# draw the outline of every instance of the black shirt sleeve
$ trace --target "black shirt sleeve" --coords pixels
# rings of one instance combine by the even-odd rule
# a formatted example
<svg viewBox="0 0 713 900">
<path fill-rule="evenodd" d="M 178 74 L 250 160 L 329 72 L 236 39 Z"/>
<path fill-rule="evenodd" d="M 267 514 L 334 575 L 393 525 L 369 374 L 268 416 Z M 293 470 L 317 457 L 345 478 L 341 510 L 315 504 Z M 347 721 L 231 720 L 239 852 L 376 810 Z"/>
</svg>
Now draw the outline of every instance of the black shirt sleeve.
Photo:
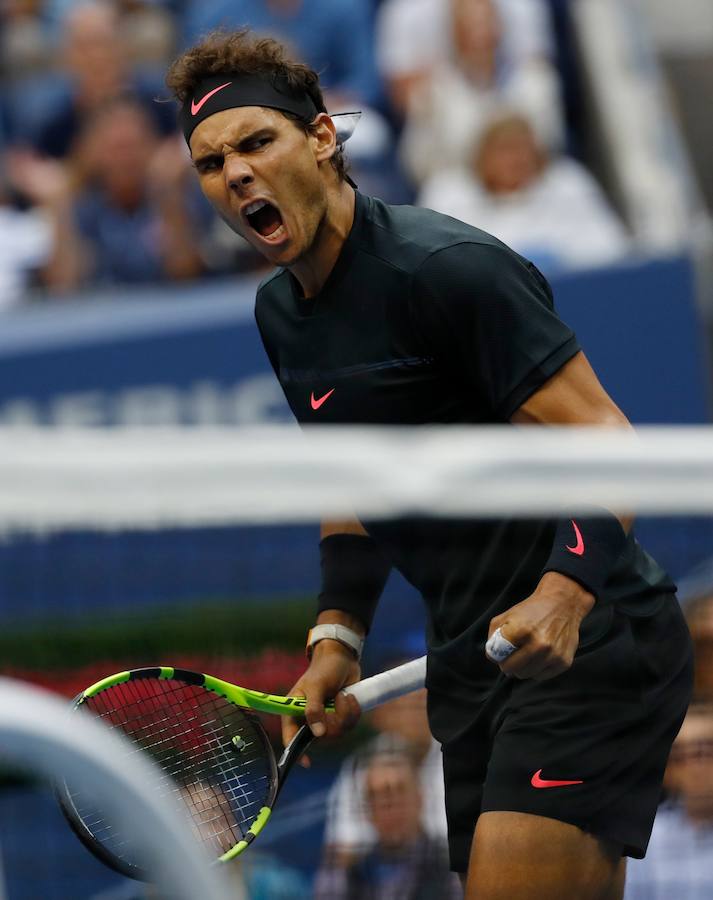
<svg viewBox="0 0 713 900">
<path fill-rule="evenodd" d="M 428 257 L 415 274 L 412 286 L 411 303 L 414 322 L 434 357 L 457 369 L 460 376 L 486 400 L 496 418 L 505 421 L 566 362 L 580 350 L 575 335 L 556 315 L 550 285 L 536 267 L 503 245 L 464 242 L 436 251 Z"/>
</svg>

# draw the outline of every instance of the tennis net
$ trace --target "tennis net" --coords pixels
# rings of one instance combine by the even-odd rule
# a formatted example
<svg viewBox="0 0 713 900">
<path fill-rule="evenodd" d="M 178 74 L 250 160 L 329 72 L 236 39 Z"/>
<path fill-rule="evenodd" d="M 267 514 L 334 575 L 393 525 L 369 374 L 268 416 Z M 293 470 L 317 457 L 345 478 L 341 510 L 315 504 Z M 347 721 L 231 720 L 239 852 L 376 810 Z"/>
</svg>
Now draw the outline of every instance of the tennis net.
<svg viewBox="0 0 713 900">
<path fill-rule="evenodd" d="M 416 517 L 531 518 L 585 510 L 592 504 L 637 513 L 637 537 L 680 584 L 682 598 L 696 609 L 713 590 L 713 433 L 708 428 L 642 429 L 635 435 L 601 430 L 517 429 L 332 429 L 308 432 L 276 428 L 113 430 L 6 429 L 0 436 L 0 617 L 0 669 L 7 674 L 50 687 L 68 698 L 106 674 L 138 666 L 170 663 L 275 693 L 285 693 L 304 670 L 304 637 L 313 617 L 319 582 L 319 520 L 354 515 L 370 520 Z M 326 848 L 374 841 L 378 796 L 367 806 L 365 782 L 372 777 L 360 750 L 401 747 L 396 720 L 422 730 L 426 715 L 421 695 L 379 717 L 378 713 L 346 740 L 315 751 L 315 765 L 291 778 L 273 821 L 245 859 L 242 877 L 256 880 L 281 877 L 297 896 L 306 896 Z M 18 896 L 71 897 L 109 896 L 126 888 L 88 855 L 66 828 L 48 791 L 7 772 L 0 796 L 0 819 L 6 879 Z M 366 647 L 365 674 L 424 652 L 425 614 L 419 597 L 403 578 L 392 574 Z M 424 780 L 420 802 L 437 803 L 429 792 L 432 776 Z M 40 866 L 34 851 L 38 839 L 47 849 Z M 279 741 L 275 720 L 266 719 L 273 741 Z"/>
</svg>

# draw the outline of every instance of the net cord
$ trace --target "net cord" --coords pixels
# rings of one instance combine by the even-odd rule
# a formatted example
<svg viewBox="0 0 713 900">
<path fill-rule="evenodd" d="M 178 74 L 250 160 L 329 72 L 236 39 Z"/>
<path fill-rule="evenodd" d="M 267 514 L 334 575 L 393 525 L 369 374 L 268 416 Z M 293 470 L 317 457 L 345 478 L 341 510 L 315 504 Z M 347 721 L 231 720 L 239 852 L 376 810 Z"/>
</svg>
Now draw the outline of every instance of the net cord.
<svg viewBox="0 0 713 900">
<path fill-rule="evenodd" d="M 713 427 L 640 428 L 637 433 L 588 428 L 472 427 L 378 429 L 349 427 L 315 428 L 303 433 L 293 426 L 232 428 L 78 429 L 0 428 L 0 534 L 26 530 L 146 528 L 310 521 L 353 514 L 372 519 L 402 513 L 497 516 L 558 514 L 564 507 L 574 513 L 592 504 L 652 515 L 713 514 Z"/>
</svg>

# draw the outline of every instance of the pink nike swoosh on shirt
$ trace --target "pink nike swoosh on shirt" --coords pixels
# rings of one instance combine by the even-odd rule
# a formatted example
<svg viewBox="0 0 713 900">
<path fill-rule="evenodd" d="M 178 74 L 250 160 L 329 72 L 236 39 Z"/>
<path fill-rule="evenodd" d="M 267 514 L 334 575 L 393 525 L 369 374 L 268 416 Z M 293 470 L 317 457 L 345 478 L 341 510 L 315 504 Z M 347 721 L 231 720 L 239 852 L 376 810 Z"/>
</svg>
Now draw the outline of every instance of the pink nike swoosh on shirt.
<svg viewBox="0 0 713 900">
<path fill-rule="evenodd" d="M 196 115 L 200 110 L 209 98 L 227 86 L 232 82 L 227 82 L 213 89 L 203 96 L 201 100 L 196 103 L 195 98 L 191 104 L 191 111 L 192 115 Z"/>
<path fill-rule="evenodd" d="M 531 783 L 534 788 L 548 788 L 566 786 L 571 785 L 582 784 L 583 780 L 546 780 L 541 778 L 542 768 L 532 775 Z"/>
<path fill-rule="evenodd" d="M 312 410 L 318 410 L 334 392 L 336 389 L 332 389 L 319 398 L 315 398 L 313 391 L 310 399 Z"/>
<path fill-rule="evenodd" d="M 576 545 L 573 547 L 566 545 L 566 549 L 575 555 L 582 556 L 585 549 L 583 539 L 580 531 L 575 521 L 571 519 L 577 541 Z"/>
</svg>

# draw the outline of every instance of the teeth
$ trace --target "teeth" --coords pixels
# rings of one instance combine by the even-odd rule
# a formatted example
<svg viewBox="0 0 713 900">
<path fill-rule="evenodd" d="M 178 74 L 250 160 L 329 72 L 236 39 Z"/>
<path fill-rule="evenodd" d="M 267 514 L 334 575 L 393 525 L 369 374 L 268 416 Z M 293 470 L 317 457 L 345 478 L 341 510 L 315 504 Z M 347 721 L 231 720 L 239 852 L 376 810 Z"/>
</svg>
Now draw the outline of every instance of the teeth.
<svg viewBox="0 0 713 900">
<path fill-rule="evenodd" d="M 277 229 L 265 237 L 264 239 L 269 241 L 277 238 L 282 236 L 285 231 L 284 227 L 285 226 L 281 224 Z"/>
<path fill-rule="evenodd" d="M 251 204 L 245 208 L 244 212 L 246 216 L 251 215 L 258 211 L 267 205 L 267 201 L 260 200 Z"/>
</svg>

